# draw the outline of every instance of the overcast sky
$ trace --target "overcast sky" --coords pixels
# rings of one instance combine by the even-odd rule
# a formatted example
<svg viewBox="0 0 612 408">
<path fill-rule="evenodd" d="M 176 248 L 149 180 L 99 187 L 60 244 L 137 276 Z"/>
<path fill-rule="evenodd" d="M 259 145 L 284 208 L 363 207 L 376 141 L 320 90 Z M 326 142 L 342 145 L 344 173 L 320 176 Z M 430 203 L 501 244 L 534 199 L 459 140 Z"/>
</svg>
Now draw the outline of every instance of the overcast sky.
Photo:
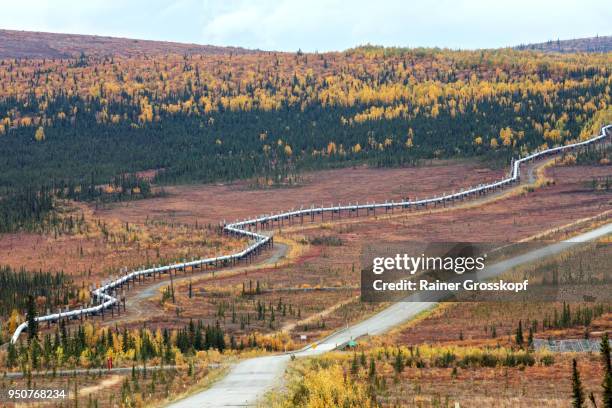
<svg viewBox="0 0 612 408">
<path fill-rule="evenodd" d="M 454 48 L 490 48 L 532 42 L 612 34 L 612 3 L 608 0 L 488 0 L 344 0 L 95 0 L 1 0 L 0 28 L 82 34 L 90 34 L 220 45 L 228 45 L 271 50 L 295 51 L 300 48 L 305 51 L 342 50 L 367 43 L 391 46 L 434 46 Z"/>
</svg>

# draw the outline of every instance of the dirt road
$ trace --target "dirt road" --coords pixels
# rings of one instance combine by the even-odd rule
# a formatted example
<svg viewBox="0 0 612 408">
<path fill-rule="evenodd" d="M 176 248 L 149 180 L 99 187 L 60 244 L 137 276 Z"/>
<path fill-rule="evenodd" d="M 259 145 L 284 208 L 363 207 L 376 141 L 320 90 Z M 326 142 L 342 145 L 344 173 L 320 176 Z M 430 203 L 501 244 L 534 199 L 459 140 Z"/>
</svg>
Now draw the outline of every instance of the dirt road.
<svg viewBox="0 0 612 408">
<path fill-rule="evenodd" d="M 237 364 L 231 369 L 227 376 L 207 390 L 186 398 L 169 406 L 176 408 L 205 407 L 255 406 L 265 393 L 280 384 L 286 366 L 291 356 L 287 354 L 248 359 Z M 383 333 L 396 326 L 435 306 L 436 302 L 427 302 L 407 301 L 397 303 L 361 322 L 339 331 L 320 341 L 313 347 L 308 347 L 292 354 L 299 358 L 318 355 L 333 350 L 351 340 L 366 335 L 375 335 Z M 587 242 L 612 233 L 612 223 L 561 242 L 550 245 L 503 261 L 487 267 L 479 278 L 491 278 L 514 267 L 536 261 L 564 251 L 582 242 Z"/>
<path fill-rule="evenodd" d="M 144 284 L 142 288 L 139 287 L 127 296 L 126 301 L 127 315 L 117 316 L 113 319 L 108 320 L 109 323 L 115 321 L 123 323 L 144 320 L 150 317 L 157 311 L 147 305 L 150 299 L 160 294 L 160 290 L 170 284 L 170 280 L 166 278 L 157 282 Z M 289 248 L 286 244 L 276 242 L 272 249 L 266 254 L 266 258 L 260 261 L 250 265 L 244 265 L 218 270 L 214 270 L 216 277 L 221 274 L 254 269 L 274 265 L 286 256 Z M 203 277 L 212 276 L 213 270 L 206 270 L 198 273 L 190 273 L 184 276 L 174 277 L 173 281 L 175 285 L 193 280 L 194 281 Z"/>
</svg>

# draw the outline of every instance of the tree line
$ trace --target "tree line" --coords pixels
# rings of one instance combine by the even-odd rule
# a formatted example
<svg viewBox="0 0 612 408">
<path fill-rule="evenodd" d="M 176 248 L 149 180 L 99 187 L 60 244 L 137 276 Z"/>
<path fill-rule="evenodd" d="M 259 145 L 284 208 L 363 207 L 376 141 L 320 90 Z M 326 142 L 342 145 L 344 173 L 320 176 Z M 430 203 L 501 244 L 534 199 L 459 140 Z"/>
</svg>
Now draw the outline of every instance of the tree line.
<svg viewBox="0 0 612 408">
<path fill-rule="evenodd" d="M 0 266 L 0 316 L 10 316 L 14 309 L 19 311 L 26 310 L 28 304 L 28 298 L 31 297 L 38 300 L 38 307 L 44 310 L 49 309 L 53 309 L 58 305 L 63 305 L 68 304 L 69 300 L 76 297 L 76 289 L 73 287 L 71 278 L 62 271 L 58 272 L 38 271 L 28 271 L 23 268 L 18 269 L 14 269 L 9 266 Z"/>
<path fill-rule="evenodd" d="M 113 359 L 115 365 L 123 365 L 143 362 L 144 364 L 153 359 L 162 364 L 175 364 L 177 357 L 193 355 L 199 351 L 215 349 L 221 352 L 229 348 L 246 348 L 245 344 L 237 344 L 234 337 L 228 337 L 220 324 L 206 325 L 201 321 L 196 322 L 190 321 L 186 326 L 175 329 L 162 328 L 152 331 L 144 326 L 140 329 L 98 328 L 89 323 L 82 324 L 70 329 L 62 319 L 53 331 L 46 331 L 43 335 L 38 329 L 28 330 L 28 341 L 21 341 L 16 344 L 9 343 L 3 360 L 7 368 L 19 367 L 24 372 L 35 370 L 52 370 L 77 367 L 94 368 L 104 368 L 108 363 L 109 359 Z"/>
<path fill-rule="evenodd" d="M 15 191 L 11 191 L 0 197 L 0 233 L 14 232 L 18 230 L 33 231 L 37 230 L 45 222 L 53 222 L 50 218 L 51 212 L 54 207 L 54 196 L 51 190 L 43 187 L 39 189 L 27 188 L 19 189 Z"/>
</svg>

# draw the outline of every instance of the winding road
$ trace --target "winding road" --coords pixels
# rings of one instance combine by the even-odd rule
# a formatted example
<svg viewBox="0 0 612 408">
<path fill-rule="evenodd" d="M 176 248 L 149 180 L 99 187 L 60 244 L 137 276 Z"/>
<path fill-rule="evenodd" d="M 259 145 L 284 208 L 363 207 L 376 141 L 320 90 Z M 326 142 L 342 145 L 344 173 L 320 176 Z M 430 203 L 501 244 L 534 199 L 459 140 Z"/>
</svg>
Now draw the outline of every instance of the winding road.
<svg viewBox="0 0 612 408">
<path fill-rule="evenodd" d="M 265 393 L 281 384 L 283 373 L 291 357 L 288 353 L 284 354 L 247 359 L 235 365 L 225 377 L 210 388 L 204 391 L 169 405 L 174 408 L 255 406 Z M 309 346 L 292 354 L 298 357 L 316 356 L 335 349 L 354 339 L 367 335 L 378 335 L 413 318 L 419 314 L 435 306 L 438 302 L 418 302 L 418 295 L 412 295 L 404 301 L 396 303 L 365 320 L 339 331 L 316 343 L 316 347 Z M 567 240 L 556 243 L 510 258 L 487 267 L 478 274 L 477 280 L 493 278 L 512 268 L 530 263 L 565 251 L 579 244 L 612 234 L 612 222 L 588 232 L 578 235 Z"/>
<path fill-rule="evenodd" d="M 36 322 L 48 322 L 80 317 L 86 315 L 103 313 L 106 309 L 118 306 L 120 301 L 115 294 L 117 288 L 141 278 L 170 273 L 174 270 L 184 270 L 188 267 L 201 269 L 210 265 L 215 266 L 226 265 L 250 258 L 261 251 L 264 247 L 273 245 L 273 236 L 259 231 L 259 229 L 273 228 L 275 221 L 280 227 L 285 220 L 289 223 L 298 217 L 302 223 L 305 216 L 314 220 L 315 215 L 328 213 L 340 215 L 341 211 L 357 212 L 365 210 L 368 215 L 372 210 L 375 215 L 377 209 L 392 210 L 396 208 L 404 209 L 417 208 L 425 208 L 429 205 L 437 205 L 491 193 L 520 181 L 521 165 L 540 158 L 575 149 L 586 148 L 599 142 L 604 142 L 612 129 L 612 124 L 601 128 L 600 134 L 583 141 L 537 151 L 524 157 L 512 161 L 509 176 L 498 181 L 467 188 L 459 191 L 419 200 L 405 200 L 394 202 L 340 205 L 335 206 L 302 208 L 276 214 L 265 215 L 224 225 L 223 231 L 227 234 L 251 239 L 251 243 L 241 251 L 225 255 L 162 266 L 143 268 L 125 274 L 92 291 L 92 299 L 97 299 L 98 305 L 36 317 Z M 15 343 L 28 325 L 27 321 L 19 325 L 11 338 L 11 343 Z"/>
<path fill-rule="evenodd" d="M 147 305 L 150 299 L 160 294 L 160 290 L 170 285 L 169 280 L 161 280 L 146 286 L 142 289 L 138 289 L 134 295 L 127 298 L 125 303 L 127 315 L 115 316 L 114 320 L 124 323 L 126 322 L 144 320 L 153 314 L 158 313 L 160 311 Z M 273 266 L 285 257 L 288 251 L 288 245 L 281 243 L 276 243 L 271 253 L 266 253 L 267 257 L 256 264 L 246 266 L 242 265 L 222 270 L 226 274 L 235 271 L 244 271 L 269 266 Z M 210 276 L 214 270 L 210 270 L 210 272 L 206 275 L 174 277 L 173 280 L 174 285 L 190 281 L 195 281 L 203 277 Z M 112 317 L 109 322 L 113 321 Z"/>
<path fill-rule="evenodd" d="M 127 273 L 93 290 L 91 296 L 99 302 L 94 306 L 37 317 L 38 322 L 56 321 L 61 319 L 74 318 L 88 314 L 98 314 L 109 308 L 117 306 L 119 301 L 115 294 L 116 289 L 139 278 L 170 273 L 174 270 L 184 270 L 188 267 L 195 268 L 227 265 L 251 257 L 264 247 L 273 245 L 273 236 L 260 230 L 273 229 L 275 221 L 279 227 L 286 221 L 290 223 L 296 218 L 303 222 L 304 217 L 314 217 L 325 213 L 338 214 L 342 211 L 355 212 L 363 211 L 376 213 L 376 209 L 391 210 L 395 208 L 407 209 L 420 208 L 489 194 L 520 181 L 521 165 L 562 152 L 586 147 L 599 142 L 605 142 L 612 129 L 612 124 L 602 128 L 600 134 L 584 141 L 539 151 L 512 161 L 509 176 L 498 181 L 469 188 L 460 191 L 419 200 L 405 200 L 394 202 L 340 205 L 336 206 L 302 208 L 281 213 L 265 215 L 224 225 L 223 230 L 227 234 L 251 239 L 251 243 L 241 251 L 235 253 L 169 265 L 144 268 Z M 245 360 L 235 365 L 227 376 L 207 390 L 171 405 L 177 407 L 252 406 L 269 390 L 279 383 L 290 355 L 284 354 Z M 426 302 L 413 301 L 396 303 L 367 319 L 337 332 L 322 340 L 315 346 L 307 347 L 293 354 L 297 357 L 313 356 L 332 350 L 353 339 L 366 335 L 380 334 L 430 308 L 437 304 L 435 300 Z M 612 232 L 612 223 L 588 233 L 580 235 L 571 240 L 555 244 L 509 259 L 486 268 L 482 277 L 493 277 L 510 268 L 558 253 L 577 243 L 594 239 Z M 150 296 L 168 282 L 160 282 L 145 290 L 136 300 Z M 10 340 L 14 344 L 27 326 L 27 321 L 18 326 Z"/>
</svg>

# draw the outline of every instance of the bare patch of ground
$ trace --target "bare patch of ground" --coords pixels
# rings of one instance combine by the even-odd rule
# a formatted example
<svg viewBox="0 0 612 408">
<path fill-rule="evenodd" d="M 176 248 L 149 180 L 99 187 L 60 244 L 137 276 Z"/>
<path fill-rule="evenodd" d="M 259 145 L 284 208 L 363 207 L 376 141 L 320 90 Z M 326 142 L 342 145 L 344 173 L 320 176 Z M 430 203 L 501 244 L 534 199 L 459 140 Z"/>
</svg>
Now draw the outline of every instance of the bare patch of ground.
<svg viewBox="0 0 612 408">
<path fill-rule="evenodd" d="M 395 200 L 400 200 L 406 197 L 424 197 L 501 178 L 503 171 L 487 169 L 473 164 L 463 163 L 448 163 L 441 165 L 396 169 L 374 169 L 363 167 L 321 171 L 303 176 L 308 181 L 304 186 L 263 190 L 246 190 L 247 182 L 223 185 L 173 186 L 164 188 L 170 196 L 129 202 L 108 210 L 100 210 L 95 213 L 101 215 L 109 211 L 115 217 L 123 221 L 140 222 L 145 219 L 161 219 L 187 223 L 216 224 L 223 220 L 230 221 L 266 213 L 272 213 L 302 206 L 355 202 Z"/>
</svg>

